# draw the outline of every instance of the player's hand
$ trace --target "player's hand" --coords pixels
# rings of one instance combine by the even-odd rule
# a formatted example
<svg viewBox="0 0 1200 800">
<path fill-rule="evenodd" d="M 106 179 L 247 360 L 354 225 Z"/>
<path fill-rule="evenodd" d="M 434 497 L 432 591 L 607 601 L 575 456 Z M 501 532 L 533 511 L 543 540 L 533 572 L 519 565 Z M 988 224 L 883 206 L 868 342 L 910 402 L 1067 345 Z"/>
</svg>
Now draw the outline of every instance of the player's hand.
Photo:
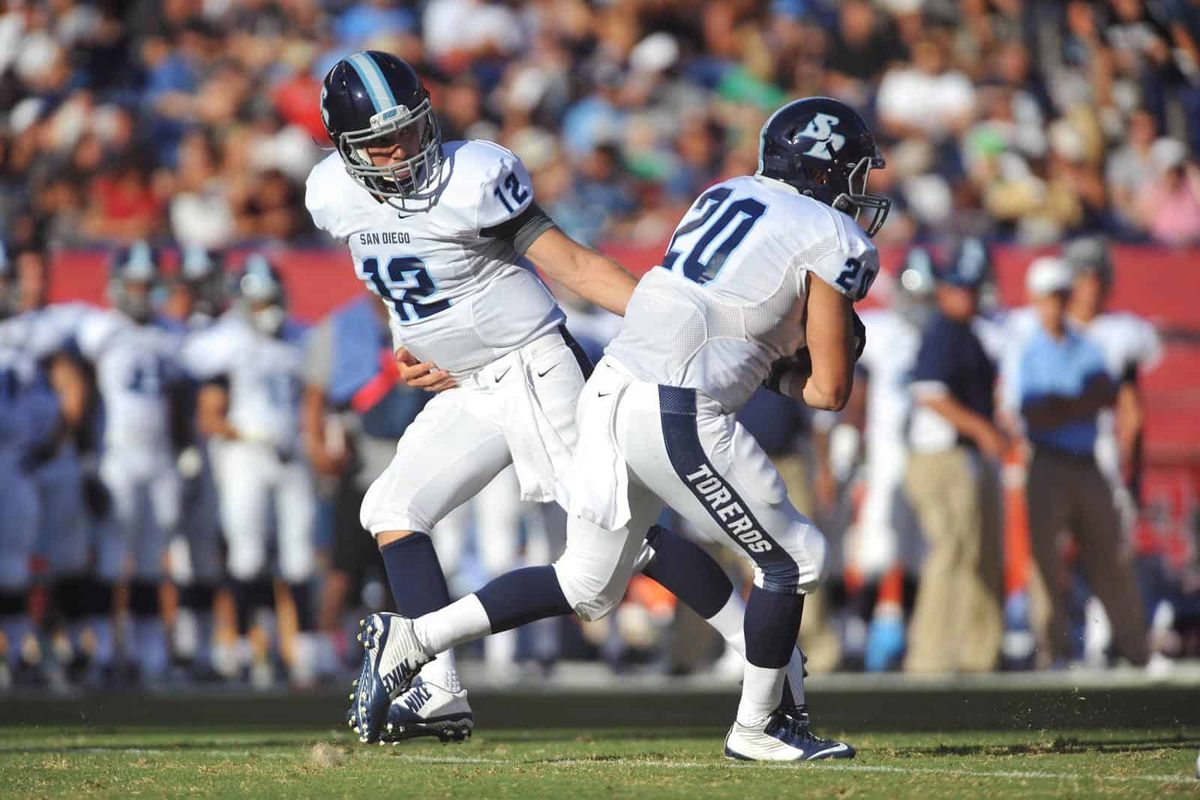
<svg viewBox="0 0 1200 800">
<path fill-rule="evenodd" d="M 982 453 L 998 460 L 1003 458 L 1009 447 L 1009 438 L 997 427 L 990 425 L 982 430 L 976 440 L 977 445 Z"/>
<path fill-rule="evenodd" d="M 400 370 L 401 374 L 400 378 L 401 382 L 410 387 L 433 392 L 440 392 L 456 387 L 457 383 L 453 377 L 430 362 L 421 362 L 407 366 L 402 366 Z"/>
<path fill-rule="evenodd" d="M 421 362 L 411 353 L 406 349 L 401 347 L 396 349 L 394 354 L 399 372 L 399 383 L 414 388 L 437 392 L 443 391 L 457 386 L 457 382 L 444 371 L 431 362 Z"/>
<path fill-rule="evenodd" d="M 853 344 L 854 360 L 857 364 L 865 348 L 866 340 L 866 331 L 865 326 L 861 319 L 855 310 L 851 308 L 851 318 L 853 337 Z"/>
</svg>

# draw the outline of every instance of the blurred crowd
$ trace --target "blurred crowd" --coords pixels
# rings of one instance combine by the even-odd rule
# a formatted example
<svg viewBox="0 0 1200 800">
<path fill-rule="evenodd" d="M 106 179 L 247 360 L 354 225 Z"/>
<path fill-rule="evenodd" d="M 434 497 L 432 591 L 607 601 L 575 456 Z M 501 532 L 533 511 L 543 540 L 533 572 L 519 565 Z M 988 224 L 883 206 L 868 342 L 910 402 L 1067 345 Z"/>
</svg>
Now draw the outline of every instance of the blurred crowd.
<svg viewBox="0 0 1200 800">
<path fill-rule="evenodd" d="M 708 0 L 409 0 L 4 0 L 0 17 L 0 214 L 8 242 L 37 238 L 56 247 L 147 238 L 205 247 L 272 241 L 316 242 L 299 200 L 304 176 L 328 144 L 316 104 L 321 78 L 338 57 L 356 49 L 379 48 L 416 63 L 430 85 L 446 136 L 495 139 L 519 153 L 533 173 L 542 204 L 571 235 L 590 243 L 613 238 L 661 240 L 696 193 L 717 178 L 754 170 L 759 125 L 786 98 L 825 93 L 852 103 L 880 135 L 889 167 L 876 178 L 896 203 L 884 238 L 902 241 L 953 232 L 1040 243 L 1083 232 L 1180 244 L 1200 239 L 1200 5 L 1193 0 L 1103 0 L 1044 3 L 1015 0 Z"/>
</svg>

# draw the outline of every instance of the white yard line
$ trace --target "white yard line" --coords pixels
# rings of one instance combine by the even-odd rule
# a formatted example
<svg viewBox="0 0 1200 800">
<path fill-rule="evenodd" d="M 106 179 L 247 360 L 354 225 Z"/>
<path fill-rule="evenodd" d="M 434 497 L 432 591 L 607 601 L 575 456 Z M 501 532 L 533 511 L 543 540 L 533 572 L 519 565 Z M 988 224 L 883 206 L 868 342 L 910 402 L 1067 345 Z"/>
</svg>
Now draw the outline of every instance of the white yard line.
<svg viewBox="0 0 1200 800">
<path fill-rule="evenodd" d="M 397 754 L 398 759 L 415 763 L 434 764 L 492 765 L 535 764 L 546 766 L 650 766 L 668 769 L 700 769 L 723 768 L 756 769 L 793 769 L 805 767 L 845 772 L 919 775 L 923 774 L 962 777 L 1027 779 L 1139 781 L 1181 783 L 1192 784 L 1196 780 L 1189 776 L 1156 774 L 1116 775 L 1019 770 L 997 770 L 993 771 L 932 767 L 910 767 L 845 763 L 806 764 L 725 762 L 712 763 L 623 757 L 590 759 L 573 758 L 534 760 L 485 758 L 481 757 L 423 756 L 412 754 Z"/>
</svg>

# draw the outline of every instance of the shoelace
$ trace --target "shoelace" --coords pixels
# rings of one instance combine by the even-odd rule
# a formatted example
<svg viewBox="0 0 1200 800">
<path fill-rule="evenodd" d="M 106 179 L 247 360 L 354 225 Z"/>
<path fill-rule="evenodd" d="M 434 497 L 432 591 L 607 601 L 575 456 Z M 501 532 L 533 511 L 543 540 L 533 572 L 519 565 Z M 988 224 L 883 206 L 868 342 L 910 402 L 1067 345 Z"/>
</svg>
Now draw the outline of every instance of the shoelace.
<svg viewBox="0 0 1200 800">
<path fill-rule="evenodd" d="M 806 713 L 797 709 L 790 709 L 781 712 L 785 721 L 785 728 L 790 735 L 803 742 L 821 745 L 831 742 L 812 733 Z"/>
</svg>

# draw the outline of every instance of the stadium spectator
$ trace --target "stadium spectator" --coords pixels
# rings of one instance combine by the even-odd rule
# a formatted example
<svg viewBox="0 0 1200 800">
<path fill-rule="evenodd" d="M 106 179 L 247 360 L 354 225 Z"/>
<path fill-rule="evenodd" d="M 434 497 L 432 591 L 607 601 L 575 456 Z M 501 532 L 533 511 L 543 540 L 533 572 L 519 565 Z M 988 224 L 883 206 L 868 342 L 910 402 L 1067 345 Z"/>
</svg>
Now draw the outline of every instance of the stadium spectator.
<svg viewBox="0 0 1200 800">
<path fill-rule="evenodd" d="M 1122 655 L 1138 666 L 1147 663 L 1146 621 L 1133 572 L 1131 555 L 1123 545 L 1120 524 L 1111 489 L 1094 459 L 1098 413 L 1114 404 L 1117 390 L 1099 347 L 1067 324 L 1066 308 L 1074 279 L 1069 264 L 1055 257 L 1041 257 L 1030 265 L 1025 286 L 1038 315 L 1038 326 L 1025 343 L 1020 359 L 1015 391 L 1032 449 L 1026 492 L 1034 567 L 1031 584 L 1032 624 L 1038 644 L 1037 661 L 1043 667 L 1067 666 L 1073 655 L 1068 621 L 1070 588 L 1064 574 L 1059 533 L 1066 530 L 1075 537 L 1088 582 L 1102 603 L 1112 624 L 1114 642 Z"/>
<path fill-rule="evenodd" d="M 1137 214 L 1142 226 L 1155 240 L 1167 244 L 1180 246 L 1200 242 L 1200 169 L 1188 158 L 1185 145 L 1176 140 L 1162 137 L 1150 148 L 1155 176 L 1143 186 L 1137 197 Z"/>
</svg>

